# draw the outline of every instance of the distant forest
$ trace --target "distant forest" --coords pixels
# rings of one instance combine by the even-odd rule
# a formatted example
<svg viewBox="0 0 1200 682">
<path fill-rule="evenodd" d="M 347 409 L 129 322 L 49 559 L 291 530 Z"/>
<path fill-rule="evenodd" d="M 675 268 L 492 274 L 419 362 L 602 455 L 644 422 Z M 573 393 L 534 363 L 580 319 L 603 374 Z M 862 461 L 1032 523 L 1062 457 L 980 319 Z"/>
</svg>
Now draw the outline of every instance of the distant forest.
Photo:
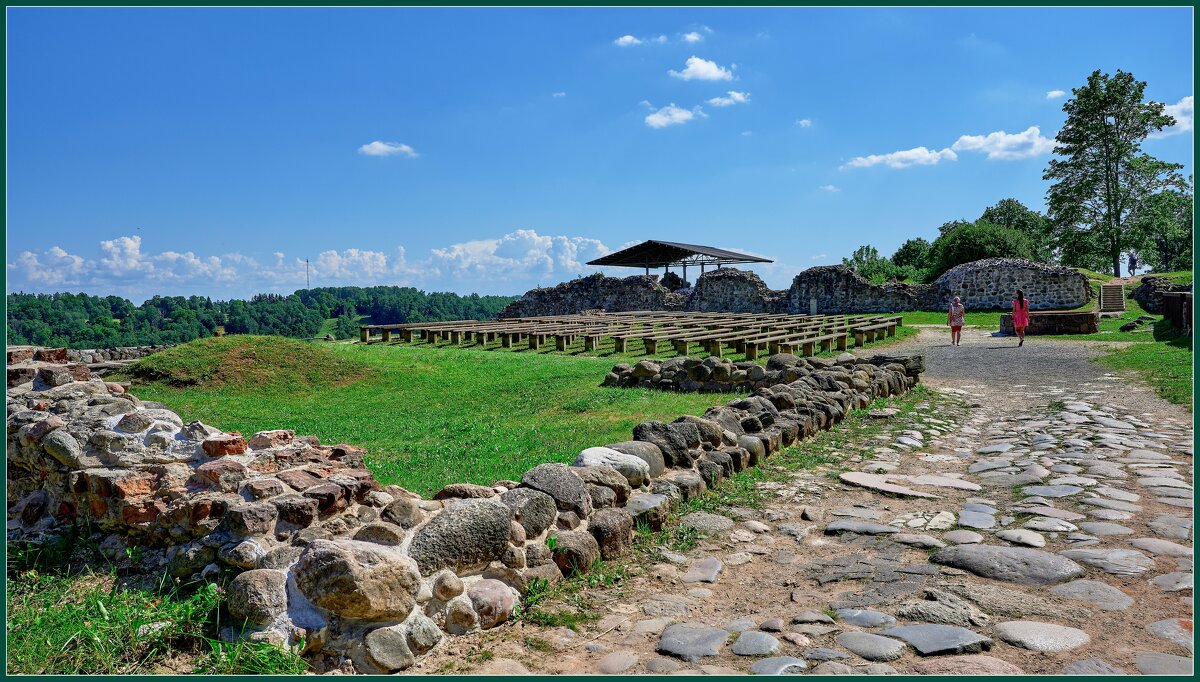
<svg viewBox="0 0 1200 682">
<path fill-rule="evenodd" d="M 355 336 L 361 318 L 377 323 L 421 322 L 458 319 L 491 319 L 515 297 L 427 293 L 408 287 L 380 286 L 376 287 L 335 287 L 299 290 L 290 295 L 262 294 L 247 300 L 216 301 L 206 297 L 153 297 L 137 307 L 126 298 L 65 293 L 7 295 L 7 343 L 88 348 L 181 343 L 214 335 L 219 327 L 229 334 L 259 334 L 306 338 L 330 332 L 340 339 Z"/>
</svg>

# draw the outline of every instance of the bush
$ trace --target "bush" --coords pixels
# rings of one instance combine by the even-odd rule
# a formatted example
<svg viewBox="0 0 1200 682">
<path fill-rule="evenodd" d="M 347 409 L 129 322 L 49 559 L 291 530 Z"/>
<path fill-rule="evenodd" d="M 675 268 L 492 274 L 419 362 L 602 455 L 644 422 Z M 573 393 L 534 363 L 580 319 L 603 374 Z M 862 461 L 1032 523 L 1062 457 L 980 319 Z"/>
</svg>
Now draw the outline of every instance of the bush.
<svg viewBox="0 0 1200 682">
<path fill-rule="evenodd" d="M 985 222 L 979 222 L 961 226 L 940 237 L 932 244 L 931 267 L 926 276 L 926 281 L 932 281 L 948 270 L 960 264 L 992 257 L 1033 259 L 1034 248 L 1029 238 L 1024 234 L 1014 229 L 1006 228 Z"/>
</svg>

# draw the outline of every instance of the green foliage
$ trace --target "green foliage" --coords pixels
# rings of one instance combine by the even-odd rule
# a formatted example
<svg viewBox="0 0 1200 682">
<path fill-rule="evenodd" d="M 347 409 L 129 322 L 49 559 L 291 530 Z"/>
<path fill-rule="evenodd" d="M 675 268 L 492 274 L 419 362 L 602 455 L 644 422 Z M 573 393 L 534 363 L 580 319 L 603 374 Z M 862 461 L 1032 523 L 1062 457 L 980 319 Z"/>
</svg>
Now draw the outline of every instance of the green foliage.
<svg viewBox="0 0 1200 682">
<path fill-rule="evenodd" d="M 1041 262 L 1051 262 L 1054 258 L 1050 220 L 1046 216 L 1025 206 L 1016 199 L 1007 198 L 986 209 L 977 222 L 983 222 L 1014 230 L 1026 236 L 1031 244 L 1031 259 Z"/>
<path fill-rule="evenodd" d="M 1114 77 L 1096 70 L 1062 107 L 1068 118 L 1057 135 L 1056 158 L 1050 161 L 1043 178 L 1053 182 L 1047 193 L 1047 202 L 1063 264 L 1097 269 L 1110 268 L 1116 278 L 1121 276 L 1120 265 L 1126 250 L 1140 246 L 1133 224 L 1151 196 L 1162 191 L 1183 186 L 1178 164 L 1164 162 L 1141 152 L 1141 143 L 1151 134 L 1176 123 L 1172 117 L 1165 114 L 1163 103 L 1143 101 L 1146 83 L 1119 69 Z"/>
<path fill-rule="evenodd" d="M 1034 249 L 1028 237 L 1020 231 L 980 221 L 963 225 L 941 236 L 933 243 L 930 266 L 927 279 L 932 281 L 948 270 L 961 264 L 986 258 L 998 257 L 1009 258 L 1032 258 Z"/>
<path fill-rule="evenodd" d="M 1147 197 L 1133 220 L 1133 238 L 1140 246 L 1139 251 L 1144 265 L 1155 271 L 1175 271 L 1191 267 L 1193 260 L 1193 209 L 1194 195 L 1189 182 L 1184 190 L 1169 189 Z"/>
<path fill-rule="evenodd" d="M 337 318 L 334 334 L 339 338 L 349 338 L 357 334 L 357 321 L 363 314 L 380 323 L 458 319 L 490 319 L 511 301 L 511 297 L 426 293 L 407 287 L 344 287 L 301 290 L 291 295 L 261 294 L 248 300 L 214 301 L 205 297 L 154 297 L 135 307 L 128 299 L 113 296 L 101 297 L 72 293 L 6 295 L 8 343 L 87 348 L 180 343 L 215 335 L 219 327 L 229 334 L 262 334 L 304 338 L 318 336 L 327 318 Z"/>
<path fill-rule="evenodd" d="M 854 251 L 851 257 L 843 259 L 843 264 L 853 269 L 861 276 L 877 284 L 896 278 L 901 274 L 889 259 L 880 256 L 876 248 L 869 245 L 863 245 Z"/>
<path fill-rule="evenodd" d="M 932 250 L 932 244 L 920 237 L 906 240 L 891 257 L 892 264 L 901 268 L 911 268 L 915 270 L 923 270 L 929 266 L 929 260 Z"/>
<path fill-rule="evenodd" d="M 1159 396 L 1170 402 L 1185 406 L 1190 412 L 1193 408 L 1193 345 L 1191 336 L 1180 333 L 1164 320 L 1159 320 L 1154 326 L 1151 339 L 1112 351 L 1100 358 L 1100 362 L 1111 369 L 1128 372 L 1140 377 L 1154 387 Z"/>
</svg>

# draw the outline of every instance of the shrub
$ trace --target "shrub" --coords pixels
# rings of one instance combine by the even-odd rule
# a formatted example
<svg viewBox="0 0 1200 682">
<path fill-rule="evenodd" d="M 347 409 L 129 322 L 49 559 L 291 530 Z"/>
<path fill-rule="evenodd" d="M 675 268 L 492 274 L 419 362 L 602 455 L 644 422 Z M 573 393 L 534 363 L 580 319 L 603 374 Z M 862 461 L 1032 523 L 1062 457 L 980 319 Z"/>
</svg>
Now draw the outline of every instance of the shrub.
<svg viewBox="0 0 1200 682">
<path fill-rule="evenodd" d="M 1033 245 L 1026 235 L 1014 229 L 1006 228 L 985 222 L 961 226 L 941 236 L 932 244 L 931 267 L 927 274 L 926 280 L 931 281 L 957 265 L 982 259 L 996 257 L 1033 259 Z"/>
</svg>

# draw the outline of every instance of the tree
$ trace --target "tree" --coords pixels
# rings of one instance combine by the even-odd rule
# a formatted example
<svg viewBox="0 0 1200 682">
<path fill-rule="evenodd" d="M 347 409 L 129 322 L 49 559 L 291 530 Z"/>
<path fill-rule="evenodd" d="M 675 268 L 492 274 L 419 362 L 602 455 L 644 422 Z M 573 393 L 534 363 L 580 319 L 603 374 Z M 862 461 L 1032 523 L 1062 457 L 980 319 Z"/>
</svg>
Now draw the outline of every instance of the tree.
<svg viewBox="0 0 1200 682">
<path fill-rule="evenodd" d="M 896 269 L 888 259 L 880 256 L 876 248 L 869 245 L 863 245 L 854 251 L 850 258 L 843 258 L 843 264 L 853 269 L 861 276 L 876 283 L 881 283 L 892 277 L 896 276 Z"/>
<path fill-rule="evenodd" d="M 971 222 L 964 220 L 956 220 L 952 221 L 949 221 L 945 223 L 938 228 L 939 232 L 939 236 L 943 236 L 961 227 L 967 226 L 972 224 Z"/>
<path fill-rule="evenodd" d="M 932 245 L 926 240 L 922 238 L 913 238 L 904 242 L 891 257 L 891 262 L 898 267 L 909 267 L 920 269 L 927 267 Z"/>
<path fill-rule="evenodd" d="M 1183 191 L 1171 189 L 1150 196 L 1143 203 L 1134 221 L 1134 232 L 1141 247 L 1138 251 L 1142 264 L 1157 272 L 1168 272 L 1188 269 L 1192 267 L 1193 212 L 1194 194 L 1189 184 Z"/>
<path fill-rule="evenodd" d="M 956 229 L 938 238 L 933 245 L 932 266 L 928 272 L 927 279 L 931 281 L 953 267 L 965 263 L 988 258 L 1031 258 L 1033 248 L 1027 236 L 1019 231 L 980 221 Z"/>
<path fill-rule="evenodd" d="M 1016 199 L 1007 198 L 984 210 L 979 220 L 1019 231 L 1028 237 L 1033 248 L 1033 259 L 1042 262 L 1051 262 L 1054 257 L 1052 239 L 1049 219 L 1041 213 L 1028 208 Z"/>
<path fill-rule="evenodd" d="M 1099 263 L 1111 264 L 1114 276 L 1119 277 L 1122 254 L 1131 244 L 1131 223 L 1149 196 L 1181 184 L 1180 165 L 1164 162 L 1141 152 L 1141 142 L 1152 133 L 1174 124 L 1175 120 L 1164 112 L 1164 104 L 1156 102 L 1143 102 L 1145 83 L 1120 70 L 1112 77 L 1097 70 L 1090 75 L 1086 84 L 1073 90 L 1073 97 L 1062 106 L 1068 118 L 1057 136 L 1056 158 L 1050 161 L 1043 178 L 1054 182 L 1048 191 L 1049 214 L 1055 230 L 1055 240 L 1061 249 L 1063 262 L 1069 265 L 1096 267 Z"/>
</svg>

